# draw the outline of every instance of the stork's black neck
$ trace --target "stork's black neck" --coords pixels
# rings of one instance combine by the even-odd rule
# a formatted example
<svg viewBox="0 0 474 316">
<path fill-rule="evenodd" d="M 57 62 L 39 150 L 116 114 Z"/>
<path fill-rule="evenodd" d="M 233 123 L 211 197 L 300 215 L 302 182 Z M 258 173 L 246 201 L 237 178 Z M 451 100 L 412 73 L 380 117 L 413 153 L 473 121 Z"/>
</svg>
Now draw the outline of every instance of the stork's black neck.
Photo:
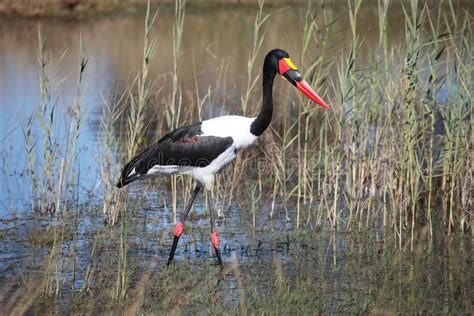
<svg viewBox="0 0 474 316">
<path fill-rule="evenodd" d="M 273 84 L 276 73 L 275 71 L 271 69 L 268 59 L 266 59 L 264 64 L 263 71 L 263 98 L 261 111 L 257 117 L 251 125 L 250 130 L 251 133 L 256 136 L 260 136 L 268 127 L 271 121 L 273 109 L 273 99 L 272 94 Z"/>
</svg>

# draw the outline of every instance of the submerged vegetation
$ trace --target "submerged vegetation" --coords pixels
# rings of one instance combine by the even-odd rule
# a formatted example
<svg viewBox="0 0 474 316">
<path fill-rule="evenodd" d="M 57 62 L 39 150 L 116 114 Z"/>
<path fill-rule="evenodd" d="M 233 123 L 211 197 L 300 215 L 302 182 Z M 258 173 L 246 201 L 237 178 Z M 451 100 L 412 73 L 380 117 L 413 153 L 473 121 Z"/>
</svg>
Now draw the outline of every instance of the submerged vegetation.
<svg viewBox="0 0 474 316">
<path fill-rule="evenodd" d="M 329 13 L 324 2 L 308 3 L 300 16 L 301 51 L 291 51 L 307 81 L 331 102 L 332 111 L 320 112 L 304 99 L 278 97 L 272 127 L 253 149 L 241 153 L 233 166 L 217 177 L 212 194 L 219 205 L 221 235 L 228 238 L 223 248 L 226 266 L 222 274 L 199 256 L 210 256 L 206 226 L 190 225 L 184 255 L 178 264 L 167 271 L 164 265 L 176 212 L 189 197 L 193 183 L 185 176 L 173 176 L 168 179 L 150 180 L 149 184 L 170 191 L 171 201 L 159 199 L 117 190 L 114 186 L 118 177 L 120 164 L 160 137 L 165 131 L 209 117 L 209 113 L 220 113 L 219 107 L 231 101 L 224 96 L 227 86 L 200 86 L 196 69 L 194 78 L 179 78 L 179 69 L 186 15 L 186 1 L 176 1 L 172 43 L 173 71 L 161 78 L 150 78 L 149 71 L 164 49 L 152 27 L 161 14 L 148 6 L 144 21 L 143 65 L 134 80 L 111 100 L 103 97 L 97 158 L 100 165 L 99 184 L 86 190 L 101 192 L 97 204 L 78 197 L 82 188 L 77 143 L 87 114 L 83 109 L 83 75 L 88 69 L 81 39 L 78 64 L 76 96 L 64 113 L 57 107 L 54 95 L 58 83 L 49 82 L 54 61 L 44 53 L 47 43 L 40 28 L 38 34 L 39 87 L 41 94 L 37 110 L 23 127 L 26 170 L 31 190 L 31 204 L 44 235 L 31 223 L 23 223 L 17 232 L 6 224 L 0 234 L 6 245 L 25 228 L 28 232 L 27 240 L 38 256 L 32 259 L 35 271 L 9 276 L 0 297 L 6 311 L 14 313 L 54 311 L 84 312 L 120 310 L 127 313 L 149 313 L 160 310 L 201 313 L 369 313 L 469 313 L 474 303 L 471 285 L 473 213 L 473 75 L 474 71 L 473 18 L 457 1 L 445 0 L 434 6 L 415 0 L 401 3 L 404 25 L 390 26 L 387 21 L 393 6 L 389 0 L 376 1 L 378 24 L 370 32 L 378 32 L 378 43 L 367 43 L 361 28 L 360 13 L 366 4 L 364 0 L 352 0 L 338 17 Z M 262 0 L 256 8 L 252 43 L 248 43 L 246 73 L 240 99 L 231 106 L 233 114 L 252 116 L 260 107 L 260 58 L 267 30 L 276 22 L 270 18 L 291 9 L 266 9 Z M 335 46 L 330 40 L 340 19 L 348 19 L 349 42 Z M 404 27 L 403 41 L 392 44 L 386 33 L 390 27 Z M 203 214 L 197 205 L 190 221 L 200 224 Z M 183 91 L 182 80 L 195 81 L 195 91 Z M 160 207 L 166 215 L 148 215 L 147 209 Z M 227 80 L 223 59 L 219 76 Z M 247 239 L 231 239 L 242 233 Z M 146 130 L 156 131 L 152 137 Z"/>
</svg>

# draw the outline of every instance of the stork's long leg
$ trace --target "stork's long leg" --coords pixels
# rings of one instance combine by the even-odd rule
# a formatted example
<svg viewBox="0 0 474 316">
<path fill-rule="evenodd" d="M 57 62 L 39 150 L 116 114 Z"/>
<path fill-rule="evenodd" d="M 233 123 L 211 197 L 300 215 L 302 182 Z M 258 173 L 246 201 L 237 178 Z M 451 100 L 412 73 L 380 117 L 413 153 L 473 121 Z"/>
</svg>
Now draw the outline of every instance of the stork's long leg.
<svg viewBox="0 0 474 316">
<path fill-rule="evenodd" d="M 186 207 L 180 216 L 180 220 L 175 226 L 174 238 L 170 254 L 169 259 L 167 264 L 170 265 L 173 259 L 177 246 L 180 237 L 183 233 L 184 229 L 184 224 L 195 199 L 201 188 L 202 187 L 198 184 L 197 184 Z"/>
<path fill-rule="evenodd" d="M 208 200 L 208 205 L 210 217 L 211 233 L 211 242 L 215 250 L 218 261 L 219 266 L 220 265 L 221 269 L 223 268 L 221 255 L 220 250 L 220 241 L 215 228 L 214 218 L 213 213 L 212 192 L 209 191 Z"/>
</svg>

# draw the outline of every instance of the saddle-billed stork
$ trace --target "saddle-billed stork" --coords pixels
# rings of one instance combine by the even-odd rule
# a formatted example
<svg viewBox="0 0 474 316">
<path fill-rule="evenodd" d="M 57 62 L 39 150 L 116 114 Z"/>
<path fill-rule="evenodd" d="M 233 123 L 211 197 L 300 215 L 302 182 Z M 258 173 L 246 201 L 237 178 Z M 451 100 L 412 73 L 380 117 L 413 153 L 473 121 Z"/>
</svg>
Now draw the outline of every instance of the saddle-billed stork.
<svg viewBox="0 0 474 316">
<path fill-rule="evenodd" d="M 288 53 L 280 49 L 273 49 L 266 55 L 263 66 L 263 102 L 261 110 L 257 117 L 251 118 L 233 115 L 223 116 L 207 120 L 191 125 L 178 128 L 166 134 L 153 145 L 142 152 L 125 165 L 117 185 L 118 189 L 136 180 L 141 180 L 155 175 L 190 174 L 196 181 L 196 186 L 184 210 L 180 215 L 180 219 L 175 226 L 173 243 L 168 261 L 168 265 L 172 262 L 180 236 L 183 234 L 185 221 L 192 205 L 202 186 L 210 190 L 213 183 L 214 175 L 224 167 L 235 159 L 238 150 L 250 146 L 268 127 L 272 118 L 273 106 L 273 99 L 272 92 L 274 79 L 277 74 L 281 75 L 311 100 L 326 109 L 330 108 L 302 77 L 289 57 Z M 215 250 L 219 265 L 222 267 L 222 261 L 220 251 L 220 241 L 216 231 L 210 201 L 209 206 L 211 233 L 211 242 Z"/>
</svg>

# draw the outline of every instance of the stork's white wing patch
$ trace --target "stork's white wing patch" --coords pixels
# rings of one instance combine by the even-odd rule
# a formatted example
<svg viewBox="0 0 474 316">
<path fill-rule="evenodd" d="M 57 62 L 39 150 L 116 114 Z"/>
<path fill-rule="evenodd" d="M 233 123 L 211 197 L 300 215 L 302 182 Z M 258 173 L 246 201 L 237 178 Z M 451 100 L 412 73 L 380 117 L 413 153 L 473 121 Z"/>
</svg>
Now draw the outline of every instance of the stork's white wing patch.
<svg viewBox="0 0 474 316">
<path fill-rule="evenodd" d="M 200 136 L 232 137 L 234 141 L 233 146 L 238 149 L 247 147 L 255 141 L 257 137 L 250 132 L 250 127 L 255 118 L 249 118 L 240 116 L 231 115 L 227 116 L 223 116 L 203 121 L 201 127 L 203 134 Z"/>
</svg>

